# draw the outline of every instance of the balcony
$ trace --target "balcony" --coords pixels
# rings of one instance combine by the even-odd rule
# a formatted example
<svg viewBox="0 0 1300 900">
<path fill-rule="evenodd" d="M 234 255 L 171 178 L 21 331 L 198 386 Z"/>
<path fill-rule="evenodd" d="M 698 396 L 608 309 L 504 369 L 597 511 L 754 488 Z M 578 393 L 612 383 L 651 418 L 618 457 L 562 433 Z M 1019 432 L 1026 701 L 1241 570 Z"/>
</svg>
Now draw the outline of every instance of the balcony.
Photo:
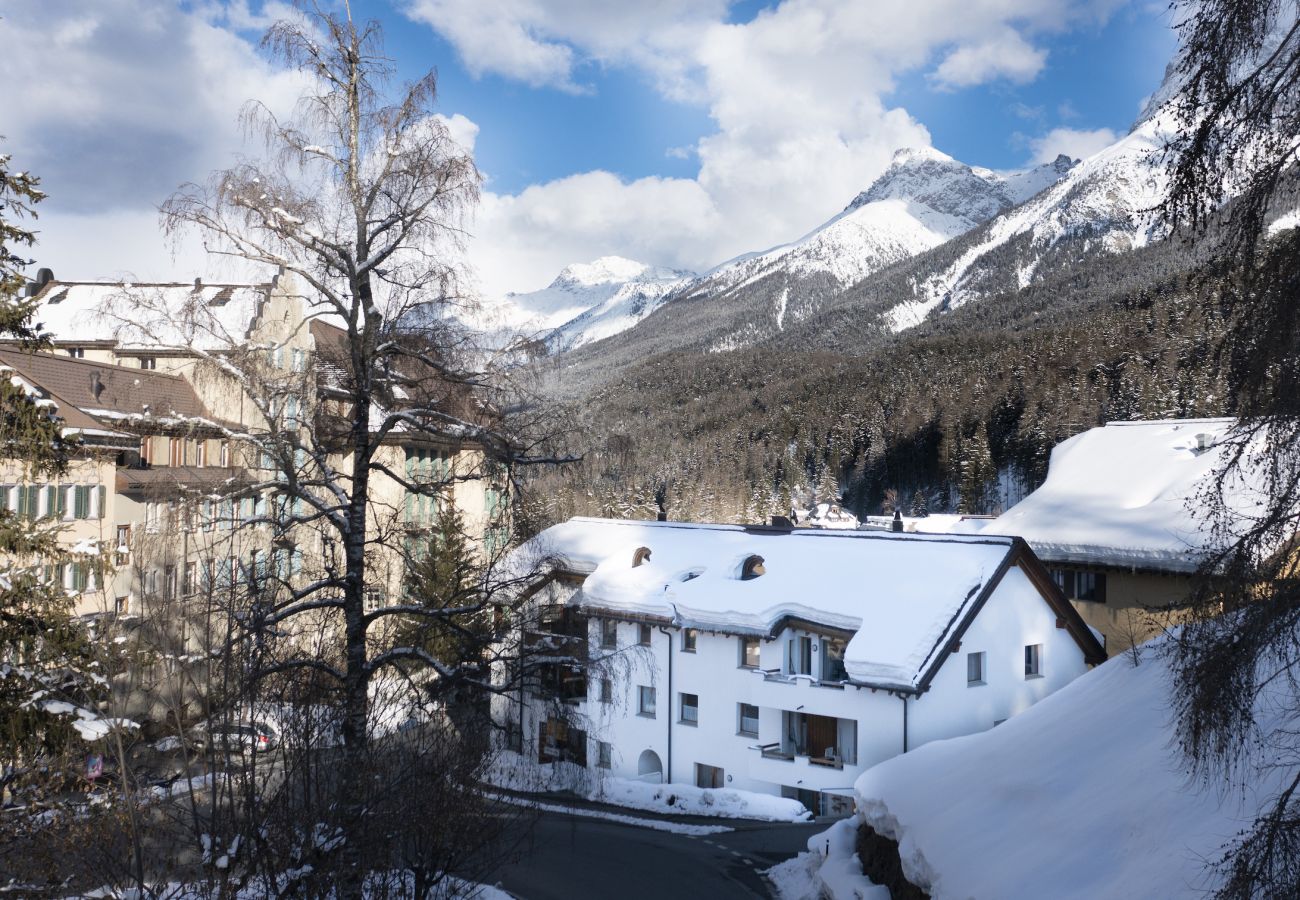
<svg viewBox="0 0 1300 900">
<path fill-rule="evenodd" d="M 848 716 L 847 706 L 855 692 L 846 692 L 846 682 L 834 681 L 820 681 L 809 675 L 788 674 L 775 670 L 757 670 L 753 673 L 759 682 L 752 692 L 752 701 L 755 705 L 787 710 L 802 706 L 807 712 L 836 717 Z"/>
<path fill-rule="evenodd" d="M 850 788 L 862 771 L 862 767 L 826 757 L 812 757 L 782 750 L 778 744 L 752 746 L 748 769 L 750 777 L 771 783 L 820 791 L 825 790 Z"/>
</svg>

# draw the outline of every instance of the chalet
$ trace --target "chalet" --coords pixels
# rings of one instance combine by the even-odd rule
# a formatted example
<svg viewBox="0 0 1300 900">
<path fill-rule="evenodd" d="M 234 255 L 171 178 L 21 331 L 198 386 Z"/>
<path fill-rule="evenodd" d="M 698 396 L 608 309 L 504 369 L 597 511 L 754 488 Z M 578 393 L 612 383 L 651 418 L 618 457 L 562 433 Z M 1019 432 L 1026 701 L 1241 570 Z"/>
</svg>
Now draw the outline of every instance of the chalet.
<svg viewBox="0 0 1300 900">
<path fill-rule="evenodd" d="M 1020 535 L 1033 549 L 1084 619 L 1104 635 L 1109 652 L 1114 653 L 1146 640 L 1176 620 L 1192 589 L 1192 575 L 1216 545 L 1200 512 L 1212 473 L 1224 464 L 1227 450 L 1224 441 L 1234 419 L 1194 419 L 1115 422 L 1079 434 L 1053 448 L 1045 484 L 982 528 L 978 533 Z M 1230 502 L 1249 503 L 1249 489 L 1237 484 Z"/>
<path fill-rule="evenodd" d="M 569 658 L 589 660 L 584 667 L 567 662 L 497 705 L 518 750 L 546 762 L 565 758 L 624 777 L 732 787 L 799 798 L 815 810 L 847 811 L 853 781 L 866 767 L 927 742 L 991 728 L 1078 677 L 1106 657 L 1100 641 L 1068 603 L 1029 547 L 1018 538 L 734 526 L 576 518 L 548 529 L 516 551 L 511 563 L 539 574 L 529 591 L 538 631 L 521 639 L 575 647 Z"/>
</svg>

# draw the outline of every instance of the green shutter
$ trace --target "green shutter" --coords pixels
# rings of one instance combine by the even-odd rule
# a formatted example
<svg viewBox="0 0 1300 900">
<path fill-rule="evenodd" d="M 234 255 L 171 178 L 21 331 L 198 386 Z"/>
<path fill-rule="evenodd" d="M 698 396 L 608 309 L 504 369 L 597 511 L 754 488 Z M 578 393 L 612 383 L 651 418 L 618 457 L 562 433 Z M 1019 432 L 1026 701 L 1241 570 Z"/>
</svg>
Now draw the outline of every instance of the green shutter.
<svg viewBox="0 0 1300 900">
<path fill-rule="evenodd" d="M 74 499 L 74 518 L 79 519 L 86 519 L 89 515 L 89 486 L 81 485 L 75 486 Z"/>
<path fill-rule="evenodd" d="M 98 493 L 98 518 L 101 519 L 105 518 L 106 514 L 106 487 L 103 485 L 99 485 L 97 489 Z"/>
</svg>

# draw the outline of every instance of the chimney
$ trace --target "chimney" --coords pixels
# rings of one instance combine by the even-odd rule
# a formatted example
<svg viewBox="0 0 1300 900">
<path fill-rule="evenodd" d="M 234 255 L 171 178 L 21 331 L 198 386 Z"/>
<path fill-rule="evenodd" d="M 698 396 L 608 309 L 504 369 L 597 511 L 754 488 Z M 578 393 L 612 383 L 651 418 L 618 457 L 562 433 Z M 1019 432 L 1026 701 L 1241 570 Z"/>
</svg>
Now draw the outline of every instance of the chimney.
<svg viewBox="0 0 1300 900">
<path fill-rule="evenodd" d="M 1211 448 L 1214 443 L 1214 436 L 1209 433 L 1198 433 L 1196 436 L 1197 450 L 1203 452 Z"/>
<path fill-rule="evenodd" d="M 198 293 L 202 291 L 203 286 L 201 277 L 195 277 L 193 285 L 193 293 Z"/>
<path fill-rule="evenodd" d="M 896 509 L 891 524 L 891 531 L 895 533 L 900 533 L 904 532 L 904 525 L 900 510 Z"/>
<path fill-rule="evenodd" d="M 660 508 L 657 514 L 657 521 L 662 522 L 666 522 L 668 518 L 666 510 Z"/>
</svg>

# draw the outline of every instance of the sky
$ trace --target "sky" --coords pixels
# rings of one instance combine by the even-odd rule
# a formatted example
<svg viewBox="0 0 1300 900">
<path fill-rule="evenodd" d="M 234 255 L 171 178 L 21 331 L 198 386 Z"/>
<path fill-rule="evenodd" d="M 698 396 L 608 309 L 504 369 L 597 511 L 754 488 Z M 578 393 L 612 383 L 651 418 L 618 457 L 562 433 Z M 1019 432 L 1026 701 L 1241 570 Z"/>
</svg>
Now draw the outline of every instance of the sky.
<svg viewBox="0 0 1300 900">
<path fill-rule="evenodd" d="M 1006 170 L 1097 151 L 1128 130 L 1146 96 L 1156 89 L 1176 44 L 1166 3 L 1156 0 L 352 0 L 354 17 L 379 19 L 400 78 L 414 79 L 433 67 L 439 75 L 440 113 L 486 177 L 467 249 L 478 290 L 487 298 L 544 287 L 566 265 L 615 254 L 666 268 L 702 271 L 736 255 L 792 240 L 834 215 L 886 168 L 897 148 L 930 145 L 968 164 Z M 7 0 L 0 14 L 0 79 L 7 95 L 0 107 L 0 151 L 43 179 L 36 260 L 62 278 L 213 279 L 232 274 L 225 262 L 206 256 L 196 236 L 163 237 L 156 209 L 175 188 L 259 151 L 240 131 L 238 111 L 251 98 L 285 114 L 307 84 L 302 74 L 280 68 L 258 48 L 261 32 L 290 9 L 278 0 L 95 0 Z"/>
</svg>

